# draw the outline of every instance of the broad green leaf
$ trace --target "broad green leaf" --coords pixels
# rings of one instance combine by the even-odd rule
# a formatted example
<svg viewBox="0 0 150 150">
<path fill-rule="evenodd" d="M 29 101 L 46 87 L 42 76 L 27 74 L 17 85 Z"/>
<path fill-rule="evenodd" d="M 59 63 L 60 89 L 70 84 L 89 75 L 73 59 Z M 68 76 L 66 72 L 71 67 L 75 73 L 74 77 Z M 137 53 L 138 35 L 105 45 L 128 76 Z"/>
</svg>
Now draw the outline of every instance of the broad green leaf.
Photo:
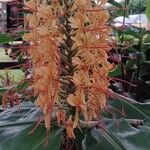
<svg viewBox="0 0 150 150">
<path fill-rule="evenodd" d="M 118 141 L 122 143 L 127 150 L 148 150 L 150 146 L 150 142 L 146 139 L 149 139 L 150 137 L 150 118 L 144 120 L 144 125 L 142 126 L 138 125 L 140 126 L 135 127 L 131 126 L 127 121 L 123 120 L 119 120 L 119 122 L 117 122 L 118 126 L 117 128 L 116 126 L 116 122 L 113 123 L 109 125 L 108 130 L 109 134 L 118 139 Z"/>
<path fill-rule="evenodd" d="M 50 150 L 59 150 L 60 148 L 62 136 L 62 128 L 59 128 L 55 126 L 52 126 L 50 134 L 48 136 L 48 144 L 49 145 L 45 146 L 46 134 L 46 130 L 43 123 L 37 127 L 33 133 L 29 134 L 29 133 L 35 126 L 35 121 L 41 117 L 42 115 L 39 109 L 33 105 L 34 104 L 28 102 L 24 103 L 23 102 L 19 108 L 19 106 L 17 107 L 11 108 L 5 111 L 0 114 L 0 150 Z"/>
<path fill-rule="evenodd" d="M 101 124 L 99 129 L 94 128 L 90 129 L 81 129 L 82 131 L 75 133 L 76 137 L 77 138 L 73 141 L 77 143 L 79 148 L 85 150 L 131 150 L 147 150 L 150 146 L 150 142 L 146 139 L 150 139 L 150 120 L 149 116 L 150 112 L 149 107 L 150 109 L 150 104 L 148 103 L 143 104 L 137 103 L 132 104 L 125 101 L 113 100 L 110 101 L 112 108 L 119 109 L 121 110 L 123 106 L 124 108 L 127 119 L 123 119 L 105 118 L 102 120 L 106 123 L 102 125 Z M 21 106 L 8 109 L 0 114 L 0 150 L 27 150 L 25 149 L 34 150 L 61 150 L 62 132 L 64 130 L 53 125 L 49 137 L 49 142 L 47 146 L 48 147 L 44 147 L 45 141 L 45 128 L 43 123 L 38 127 L 35 130 L 32 134 L 28 134 L 35 126 L 35 120 L 41 117 L 42 115 L 41 111 L 36 107 L 35 107 L 33 103 L 27 102 L 22 102 Z M 140 126 L 134 127 L 129 124 L 128 119 L 140 119 L 144 120 L 144 125 Z M 123 117 L 118 115 L 117 117 Z"/>
<path fill-rule="evenodd" d="M 116 142 L 116 140 L 111 137 L 110 137 L 108 133 L 100 129 L 99 130 L 95 128 L 91 129 L 90 132 L 89 130 L 85 136 L 85 138 L 82 145 L 83 149 L 84 150 L 99 150 L 97 149 L 106 150 L 110 149 L 113 150 L 125 150 L 124 146 L 122 145 L 118 142 Z"/>
<path fill-rule="evenodd" d="M 129 101 L 124 100 L 120 100 L 116 99 L 118 100 L 110 100 L 110 106 L 112 113 L 113 111 L 114 116 L 116 116 L 118 118 L 122 118 L 124 117 L 128 119 L 144 119 L 150 116 L 150 103 L 140 103 L 138 102 L 133 104 L 128 102 Z"/>
<path fill-rule="evenodd" d="M 145 122 L 143 126 L 138 126 L 140 127 L 136 128 L 130 125 L 126 120 L 122 119 L 116 121 L 116 122 L 112 120 L 108 120 L 106 119 L 107 124 L 105 125 L 107 129 L 105 130 L 101 129 L 103 128 L 98 129 L 94 128 L 88 131 L 83 142 L 83 150 L 118 150 L 148 150 L 150 146 L 150 143 L 148 139 L 150 138 L 150 118 L 148 118 Z"/>
<path fill-rule="evenodd" d="M 45 145 L 45 141 L 46 137 L 44 125 L 39 126 L 33 133 L 29 134 L 30 131 L 34 128 L 35 124 L 31 125 L 21 124 L 23 125 L 18 125 L 6 127 L 4 128 L 5 127 L 0 128 L 0 135 L 1 133 L 0 140 L 0 150 L 6 150 L 4 149 L 11 150 L 28 150 L 26 149 L 33 150 L 48 150 L 50 149 L 55 150 L 59 150 L 61 142 L 61 134 L 62 130 L 61 129 L 53 128 L 48 138 L 48 145 Z"/>
<path fill-rule="evenodd" d="M 150 146 L 150 142 L 148 140 L 150 137 L 150 117 L 149 119 L 150 113 L 150 103 L 145 103 L 143 104 L 138 102 L 133 104 L 126 101 L 120 100 L 110 100 L 110 105 L 111 110 L 110 110 L 113 114 L 112 119 L 104 118 L 103 123 L 104 121 L 104 124 L 100 124 L 100 128 L 98 129 L 95 128 L 87 130 L 87 132 L 84 139 L 82 143 L 83 150 L 99 150 L 97 149 L 106 150 L 148 150 Z M 131 120 L 135 121 L 135 119 L 139 119 L 143 120 L 144 124 L 142 125 L 137 125 L 133 126 L 129 124 L 128 120 Z M 122 112 L 124 111 L 125 116 L 121 115 L 117 112 Z M 120 118 L 121 119 L 116 119 L 116 118 Z M 127 118 L 128 119 L 123 119 L 123 118 Z"/>
</svg>

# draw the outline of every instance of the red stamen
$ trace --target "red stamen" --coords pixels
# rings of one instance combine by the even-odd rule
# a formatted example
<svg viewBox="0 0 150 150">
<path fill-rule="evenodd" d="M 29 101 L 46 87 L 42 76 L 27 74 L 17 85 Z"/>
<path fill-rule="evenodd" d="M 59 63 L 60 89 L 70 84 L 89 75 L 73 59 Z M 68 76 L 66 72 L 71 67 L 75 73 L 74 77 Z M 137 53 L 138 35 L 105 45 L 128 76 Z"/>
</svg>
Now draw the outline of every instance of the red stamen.
<svg viewBox="0 0 150 150">
<path fill-rule="evenodd" d="M 106 9 L 85 9 L 84 11 L 84 9 L 81 11 L 90 12 L 95 12 L 106 11 Z"/>
<path fill-rule="evenodd" d="M 112 81 L 116 81 L 114 80 L 126 83 L 134 87 L 137 87 L 137 85 L 135 85 L 127 81 L 117 78 L 111 77 L 107 77 Z"/>
<path fill-rule="evenodd" d="M 24 18 L 16 18 L 8 17 L 12 20 L 27 20 Z"/>
</svg>

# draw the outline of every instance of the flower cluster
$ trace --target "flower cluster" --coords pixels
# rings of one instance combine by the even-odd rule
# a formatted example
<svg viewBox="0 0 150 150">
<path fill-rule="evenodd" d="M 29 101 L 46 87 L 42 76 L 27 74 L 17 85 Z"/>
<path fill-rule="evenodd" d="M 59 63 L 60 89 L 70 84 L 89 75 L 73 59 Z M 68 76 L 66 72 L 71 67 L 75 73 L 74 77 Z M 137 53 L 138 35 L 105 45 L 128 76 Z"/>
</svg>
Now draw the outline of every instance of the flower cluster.
<svg viewBox="0 0 150 150">
<path fill-rule="evenodd" d="M 113 69 L 113 65 L 108 62 L 108 58 L 107 53 L 111 48 L 109 45 L 110 37 L 109 33 L 111 32 L 111 27 L 106 24 L 109 18 L 109 15 L 107 11 L 104 7 L 107 2 L 102 0 L 98 1 L 98 5 L 94 6 L 92 5 L 91 1 L 85 0 L 81 0 L 79 1 L 75 1 L 73 8 L 75 13 L 69 18 L 70 25 L 74 30 L 72 39 L 74 43 L 72 47 L 73 50 L 77 48 L 78 52 L 74 58 L 73 56 L 72 62 L 77 68 L 72 78 L 72 82 L 75 84 L 76 88 L 75 92 L 69 95 L 67 100 L 70 105 L 76 108 L 74 127 L 77 127 L 79 120 L 79 114 L 82 113 L 84 117 L 86 122 L 90 121 L 93 119 L 100 119 L 100 113 L 106 106 L 106 102 L 108 90 L 109 83 L 108 76 L 109 70 Z"/>
<path fill-rule="evenodd" d="M 79 126 L 80 116 L 85 119 L 83 121 L 87 122 L 96 119 L 96 120 L 100 119 L 100 112 L 106 107 L 106 103 L 109 84 L 108 75 L 109 71 L 113 68 L 112 64 L 107 61 L 108 57 L 107 52 L 112 48 L 109 46 L 111 27 L 107 23 L 109 15 L 105 7 L 107 0 L 97 0 L 97 4 L 88 0 L 80 0 L 66 1 L 52 0 L 48 5 L 48 3 L 36 0 L 31 0 L 25 3 L 26 9 L 30 10 L 31 13 L 26 17 L 27 25 L 30 30 L 30 33 L 24 35 L 23 39 L 31 43 L 28 51 L 32 59 L 33 73 L 33 81 L 32 86 L 36 94 L 38 94 L 37 104 L 43 111 L 45 119 L 45 125 L 48 130 L 50 127 L 50 121 L 53 113 L 57 118 L 58 123 L 65 126 L 68 137 L 74 138 L 73 129 Z M 65 75 L 69 81 L 69 84 L 75 86 L 74 90 L 66 94 L 66 98 L 65 107 L 67 102 L 67 110 L 63 105 L 61 102 L 62 97 L 60 95 L 63 82 L 59 82 L 64 79 L 62 77 L 62 59 L 60 54 L 62 50 L 62 43 L 68 49 L 72 51 L 75 55 L 71 57 L 71 63 L 74 68 L 73 75 L 70 77 L 70 73 Z M 65 60 L 69 60 L 71 55 L 65 49 L 65 54 L 70 57 Z M 75 108 L 75 113 L 71 113 L 71 115 L 69 110 L 73 108 Z M 64 65 L 67 70 L 68 66 Z"/>
<path fill-rule="evenodd" d="M 29 47 L 28 52 L 32 60 L 33 72 L 33 78 L 32 87 L 34 88 L 35 94 L 37 94 L 38 95 L 37 104 L 42 110 L 44 114 L 45 120 L 45 125 L 47 129 L 50 129 L 50 126 L 51 114 L 53 111 L 54 106 L 58 99 L 58 94 L 60 86 L 59 84 L 60 68 L 60 63 L 59 48 L 58 50 L 59 44 L 59 40 L 61 40 L 61 36 L 62 36 L 58 29 L 58 15 L 61 15 L 58 10 L 60 9 L 61 11 L 61 7 L 57 1 L 51 5 L 47 5 L 46 3 L 36 0 L 32 0 L 25 3 L 25 9 L 29 10 L 31 13 L 26 17 L 27 23 L 28 28 L 30 29 L 30 33 L 24 35 L 23 38 L 26 41 L 30 42 L 30 46 Z"/>
</svg>

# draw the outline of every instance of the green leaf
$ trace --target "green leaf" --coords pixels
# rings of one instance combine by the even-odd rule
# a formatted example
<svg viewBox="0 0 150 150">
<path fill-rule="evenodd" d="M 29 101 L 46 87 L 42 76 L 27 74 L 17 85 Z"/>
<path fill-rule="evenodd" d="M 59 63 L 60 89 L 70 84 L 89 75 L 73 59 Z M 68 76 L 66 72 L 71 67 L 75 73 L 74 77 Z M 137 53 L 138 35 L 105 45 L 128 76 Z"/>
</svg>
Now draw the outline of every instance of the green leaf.
<svg viewBox="0 0 150 150">
<path fill-rule="evenodd" d="M 146 139 L 150 139 L 150 120 L 149 116 L 150 112 L 149 107 L 150 109 L 150 103 L 140 104 L 142 103 L 136 103 L 132 104 L 126 101 L 112 100 L 110 102 L 112 108 L 116 108 L 113 110 L 124 108 L 127 119 L 104 118 L 102 122 L 106 122 L 102 126 L 100 121 L 100 128 L 96 129 L 97 128 L 87 129 L 83 128 L 81 133 L 79 130 L 75 133 L 76 137 L 74 142 L 79 144 L 80 149 L 87 150 L 135 150 L 148 150 L 150 146 L 150 142 Z M 45 141 L 45 134 L 46 130 L 43 123 L 38 127 L 35 130 L 32 134 L 28 133 L 35 127 L 35 123 L 34 123 L 36 119 L 42 117 L 42 114 L 38 108 L 33 105 L 35 104 L 28 102 L 23 102 L 20 107 L 11 108 L 5 111 L 0 114 L 0 150 L 27 150 L 25 149 L 34 150 L 58 150 L 62 149 L 61 145 L 62 139 L 62 134 L 63 128 L 59 128 L 53 125 L 50 134 L 48 138 L 49 140 L 47 147 L 44 147 Z M 128 121 L 130 119 L 140 119 L 144 120 L 144 126 L 139 125 L 135 127 L 130 125 Z"/>
<path fill-rule="evenodd" d="M 98 129 L 94 128 L 92 129 L 87 133 L 83 142 L 83 150 L 99 150 L 97 149 L 105 150 L 109 149 L 114 150 L 121 150 L 125 149 L 119 142 L 117 143 L 113 138 L 109 136 L 107 132 L 106 132 L 101 129 L 97 130 Z"/>
<path fill-rule="evenodd" d="M 124 100 L 120 100 L 116 99 L 118 100 L 110 100 L 110 107 L 112 112 L 115 112 L 112 114 L 116 116 L 116 118 L 122 118 L 124 117 L 128 119 L 144 119 L 150 116 L 150 103 L 138 103 L 138 102 L 133 104 L 128 102 L 129 101 Z M 123 116 L 124 115 L 126 116 Z"/>
<path fill-rule="evenodd" d="M 146 10 L 146 14 L 149 20 L 150 20 L 150 0 L 147 0 Z"/>
<path fill-rule="evenodd" d="M 14 41 L 14 38 L 10 35 L 4 33 L 0 33 L 0 44 L 8 43 Z"/>
<path fill-rule="evenodd" d="M 150 117 L 149 119 L 150 113 L 150 103 L 138 103 L 138 102 L 133 104 L 124 100 L 110 100 L 110 106 L 111 110 L 110 110 L 113 114 L 114 115 L 109 118 L 104 118 L 102 122 L 104 123 L 102 125 L 100 121 L 100 126 L 98 129 L 94 128 L 87 130 L 85 137 L 82 143 L 82 146 L 83 150 L 99 150 L 97 149 L 106 150 L 148 150 L 150 146 L 150 142 L 146 139 L 150 139 Z M 139 119 L 143 120 L 143 125 L 138 125 L 132 126 L 129 122 L 130 118 L 135 123 L 135 119 Z M 125 115 L 126 120 L 121 114 L 117 112 L 123 112 L 123 110 Z M 116 118 L 120 118 L 121 119 L 116 119 Z"/>
<path fill-rule="evenodd" d="M 138 129 L 130 125 L 126 120 L 122 119 L 116 121 L 116 122 L 113 120 L 107 120 L 106 118 L 107 125 L 104 125 L 108 128 L 105 130 L 104 130 L 101 128 L 98 129 L 94 128 L 88 131 L 83 142 L 83 150 L 126 150 L 148 150 L 150 146 L 150 142 L 146 139 L 149 139 L 150 137 L 150 118 L 148 118 L 145 122 L 143 126 L 139 126 Z"/>
<path fill-rule="evenodd" d="M 139 126 L 136 128 L 130 125 L 127 121 L 123 120 L 119 120 L 118 125 L 119 125 L 117 129 L 116 127 L 116 123 L 115 122 L 109 125 L 109 131 L 110 135 L 112 135 L 117 138 L 119 142 L 120 142 L 125 146 L 127 150 L 144 150 L 148 150 L 150 146 L 150 142 L 146 139 L 149 139 L 150 137 L 150 118 L 149 118 L 145 120 L 144 119 L 144 124 L 143 126 Z"/>
<path fill-rule="evenodd" d="M 122 71 L 121 70 L 121 65 L 119 65 L 121 64 L 117 65 L 116 69 L 108 74 L 110 75 L 108 76 L 113 77 L 121 75 Z"/>
<path fill-rule="evenodd" d="M 17 91 L 20 91 L 28 87 L 30 83 L 27 81 L 23 82 L 23 83 L 18 85 L 17 87 Z"/>
<path fill-rule="evenodd" d="M 122 32 L 126 35 L 130 35 L 133 36 L 138 39 L 139 39 L 140 36 L 137 28 L 134 29 L 137 31 L 135 31 L 131 28 L 130 27 L 126 27 L 126 29 Z"/>
<path fill-rule="evenodd" d="M 46 136 L 45 134 L 45 130 L 43 126 L 38 127 L 32 134 L 29 134 L 32 128 L 33 129 L 35 125 L 26 126 L 26 127 L 22 125 L 21 127 L 19 126 L 6 127 L 8 128 L 6 129 L 0 129 L 1 137 L 1 139 L 5 139 L 6 140 L 1 140 L 0 145 L 1 143 L 1 150 L 7 149 L 8 150 L 27 150 L 25 149 L 34 150 L 48 150 L 50 149 L 55 150 L 59 150 L 61 142 L 61 132 L 62 130 L 55 129 L 55 131 L 52 130 L 51 133 L 48 138 L 49 142 L 47 146 L 45 146 L 45 140 Z M 11 129 L 12 131 L 11 133 L 10 131 Z M 8 133 L 9 132 L 9 135 Z"/>
<path fill-rule="evenodd" d="M 134 60 L 128 60 L 126 63 L 126 68 L 127 70 L 134 69 L 134 70 L 137 69 L 137 62 Z"/>
<path fill-rule="evenodd" d="M 48 136 L 48 144 L 49 145 L 45 146 L 46 133 L 46 130 L 43 123 L 37 127 L 33 133 L 29 134 L 29 133 L 35 126 L 35 120 L 39 119 L 42 115 L 39 109 L 29 102 L 23 103 L 22 103 L 20 109 L 19 107 L 15 107 L 1 113 L 0 116 L 0 150 L 50 150 L 59 150 L 61 145 L 62 133 L 62 128 L 59 128 L 55 126 L 53 126 L 52 125 L 50 134 Z"/>
<path fill-rule="evenodd" d="M 10 35 L 12 34 L 4 33 L 0 33 L 0 44 L 4 44 L 7 43 L 12 42 L 20 38 L 26 33 L 28 33 L 28 31 L 18 31 L 20 32 L 16 33 L 18 35 L 14 36 Z"/>
</svg>

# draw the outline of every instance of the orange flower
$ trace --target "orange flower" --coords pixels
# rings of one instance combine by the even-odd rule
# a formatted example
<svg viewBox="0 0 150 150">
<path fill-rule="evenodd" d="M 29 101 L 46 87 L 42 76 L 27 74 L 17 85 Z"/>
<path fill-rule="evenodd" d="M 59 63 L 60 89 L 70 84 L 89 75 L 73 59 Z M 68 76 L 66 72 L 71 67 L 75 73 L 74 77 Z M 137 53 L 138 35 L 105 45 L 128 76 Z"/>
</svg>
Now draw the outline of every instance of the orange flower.
<svg viewBox="0 0 150 150">
<path fill-rule="evenodd" d="M 67 99 L 67 101 L 70 105 L 78 108 L 78 109 L 83 111 L 84 113 L 86 111 L 85 96 L 83 92 L 84 91 L 78 91 L 74 94 L 76 95 L 72 94 L 70 94 Z"/>
<path fill-rule="evenodd" d="M 57 118 L 57 120 L 58 124 L 63 123 L 65 122 L 66 116 L 65 111 L 63 110 L 58 110 L 56 114 Z"/>
<path fill-rule="evenodd" d="M 83 114 L 86 114 L 86 108 L 85 97 L 85 93 L 84 95 L 83 90 L 79 91 L 76 91 L 75 96 L 74 94 L 70 94 L 67 99 L 67 101 L 71 106 L 76 107 L 75 120 L 74 118 L 73 128 L 76 128 L 78 126 L 79 118 L 79 114 L 80 110 Z"/>
<path fill-rule="evenodd" d="M 108 11 L 104 9 L 107 0 L 97 0 L 97 6 L 93 6 L 91 0 L 74 0 L 74 2 L 66 7 L 66 3 L 61 3 L 57 0 L 51 1 L 50 5 L 45 1 L 35 0 L 31 0 L 25 3 L 28 8 L 31 8 L 32 13 L 27 16 L 27 21 L 26 25 L 30 28 L 30 33 L 24 35 L 23 39 L 29 42 L 32 46 L 27 50 L 32 60 L 33 68 L 33 79 L 32 86 L 36 94 L 38 94 L 37 105 L 42 109 L 45 119 L 45 126 L 49 131 L 50 127 L 52 114 L 56 115 L 58 124 L 66 124 L 66 131 L 69 138 L 75 138 L 73 130 L 74 128 L 79 127 L 79 123 L 80 115 L 84 117 L 86 121 L 99 118 L 101 111 L 105 108 L 107 97 L 106 93 L 109 87 L 108 72 L 115 67 L 107 61 L 108 57 L 107 53 L 111 48 L 109 45 L 110 38 L 109 34 L 111 31 L 111 27 L 106 24 L 109 17 Z M 66 113 L 68 116 L 69 111 L 63 109 L 63 106 L 68 107 L 69 105 L 75 108 L 76 111 L 74 115 L 70 115 L 68 120 L 66 122 Z M 73 91 L 63 87 L 69 87 L 73 84 Z M 65 67 L 65 74 L 61 73 L 62 67 Z M 70 70 L 74 71 L 72 76 L 70 78 Z M 68 83 L 60 82 L 67 79 Z M 56 109 L 53 109 L 55 105 Z"/>
<path fill-rule="evenodd" d="M 76 138 L 75 137 L 73 129 L 73 125 L 72 116 L 70 114 L 68 121 L 66 123 L 66 128 L 67 136 L 72 139 L 72 138 Z"/>
</svg>

